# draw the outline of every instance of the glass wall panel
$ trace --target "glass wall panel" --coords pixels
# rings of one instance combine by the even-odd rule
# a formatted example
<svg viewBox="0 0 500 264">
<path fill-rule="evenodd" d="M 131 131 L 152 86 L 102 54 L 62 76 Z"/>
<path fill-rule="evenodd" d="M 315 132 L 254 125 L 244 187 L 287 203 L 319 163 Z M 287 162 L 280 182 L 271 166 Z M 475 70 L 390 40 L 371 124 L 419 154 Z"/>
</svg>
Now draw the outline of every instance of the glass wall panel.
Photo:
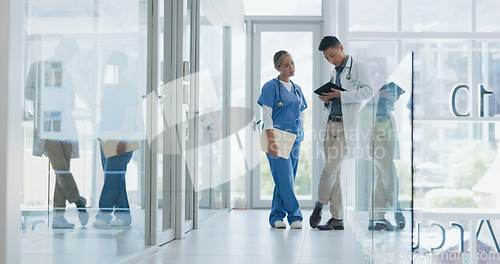
<svg viewBox="0 0 500 264">
<path fill-rule="evenodd" d="M 200 68 L 199 101 L 200 128 L 199 137 L 198 175 L 200 219 L 201 221 L 205 219 L 220 208 L 224 207 L 223 190 L 224 177 L 223 168 L 223 156 L 224 146 L 220 136 L 224 130 L 224 124 L 222 118 L 223 103 L 224 69 L 223 61 L 224 27 L 216 24 L 203 5 L 201 6 L 200 51 Z"/>
<path fill-rule="evenodd" d="M 246 155 L 244 147 L 246 143 L 245 142 L 245 133 L 237 132 L 237 137 L 232 137 L 230 143 L 230 153 L 229 157 L 231 186 L 231 208 L 242 209 L 246 208 L 246 202 L 249 197 L 246 197 L 245 192 L 246 180 L 245 174 L 251 169 L 247 163 Z M 232 31 L 231 52 L 231 70 L 230 107 L 245 107 L 246 91 L 246 66 L 247 62 L 244 55 L 242 56 L 243 52 L 246 51 L 246 37 L 245 32 L 236 32 Z M 242 117 L 239 115 L 238 119 Z"/>
<path fill-rule="evenodd" d="M 243 0 L 245 8 L 245 15 L 267 15 L 278 16 L 282 15 L 291 16 L 322 16 L 322 0 L 277 0 L 273 1 L 261 0 Z"/>
<path fill-rule="evenodd" d="M 360 122 L 366 123 L 371 131 L 369 143 L 370 147 L 368 157 L 363 159 L 358 158 L 354 162 L 356 167 L 355 178 L 347 178 L 347 190 L 351 190 L 352 194 L 347 193 L 348 216 L 356 238 L 360 242 L 367 257 L 375 263 L 411 263 L 398 260 L 400 249 L 411 253 L 411 177 L 410 173 L 411 155 L 411 132 L 409 110 L 407 106 L 411 92 L 411 53 L 399 57 L 398 50 L 398 41 L 350 41 L 349 46 L 349 55 L 361 60 L 367 64 L 372 78 L 375 96 L 360 113 L 361 117 Z"/>
<path fill-rule="evenodd" d="M 185 144 L 190 150 L 194 148 L 196 139 L 195 134 L 195 125 L 194 118 L 196 106 L 194 94 L 194 86 L 189 77 L 193 67 L 191 63 L 191 47 L 192 43 L 191 40 L 192 28 L 191 19 L 192 11 L 191 9 L 192 5 L 191 0 L 183 1 L 183 53 L 182 59 L 183 63 L 183 89 L 182 118 L 187 120 L 184 133 L 186 142 Z M 189 221 L 193 219 L 194 213 L 194 185 L 193 181 L 195 172 L 194 170 L 195 156 L 196 155 L 194 151 L 187 151 L 186 156 L 186 162 L 185 185 L 183 189 L 185 193 L 185 221 Z"/>
<path fill-rule="evenodd" d="M 356 0 L 348 0 L 349 8 L 348 6 L 349 14 L 349 32 L 364 31 L 397 31 L 397 0 L 370 1 Z"/>
<path fill-rule="evenodd" d="M 401 24 L 402 31 L 413 32 L 468 32 L 471 30 L 470 25 L 470 6 L 471 4 L 469 0 L 444 0 L 440 1 L 426 0 L 421 1 L 401 0 Z"/>
<path fill-rule="evenodd" d="M 416 108 L 414 114 L 416 118 L 436 118 L 451 117 L 456 115 L 466 115 L 472 111 L 471 101 L 469 96 L 473 92 L 466 89 L 457 88 L 457 86 L 470 83 L 472 81 L 470 72 L 471 56 L 470 58 L 471 47 L 471 43 L 466 41 L 461 41 L 447 42 L 443 41 L 441 42 L 404 42 L 402 47 L 403 51 L 414 51 L 419 55 L 415 57 L 415 64 L 417 69 L 415 73 L 415 89 L 414 93 L 415 99 L 421 103 L 420 107 Z M 450 97 L 456 89 L 455 97 L 456 101 L 453 107 L 451 103 Z"/>
<path fill-rule="evenodd" d="M 497 91 L 500 89 L 500 76 L 496 73 L 500 72 L 500 42 L 488 41 L 484 41 L 479 44 L 481 48 L 480 60 L 478 60 L 478 65 L 477 69 L 478 77 L 478 84 L 483 86 L 478 88 L 480 95 L 480 99 L 484 104 L 479 103 L 480 110 L 479 112 L 480 116 L 491 117 L 498 117 L 500 113 L 500 92 Z"/>
<path fill-rule="evenodd" d="M 143 1 L 126 0 L 122 1 L 74 1 L 67 3 L 56 1 L 26 1 L 24 49 L 24 137 L 22 216 L 21 261 L 25 263 L 53 262 L 62 263 L 91 263 L 109 261 L 144 248 L 145 216 L 144 211 L 145 132 L 142 96 L 146 94 L 147 36 L 147 3 Z"/>
<path fill-rule="evenodd" d="M 168 23 L 169 16 L 165 17 L 165 6 L 163 1 L 157 1 L 158 5 L 158 15 L 159 19 L 157 45 L 157 55 L 154 61 L 156 68 L 155 80 L 153 82 L 156 86 L 154 91 L 152 92 L 151 109 L 153 109 L 151 116 L 151 131 L 155 138 L 149 139 L 153 152 L 151 156 L 153 168 L 151 170 L 156 178 L 157 210 L 156 217 L 156 228 L 158 236 L 162 239 L 160 234 L 168 230 L 173 230 L 173 192 L 174 178 L 169 171 L 173 165 L 171 161 L 173 156 L 169 151 L 161 151 L 168 149 L 174 149 L 171 145 L 171 136 L 168 132 L 169 124 L 164 120 L 172 120 L 173 107 L 168 100 L 173 97 L 171 89 L 168 89 L 172 83 L 169 82 L 166 70 L 169 53 L 165 49 L 165 34 L 170 34 L 164 30 Z"/>
<path fill-rule="evenodd" d="M 414 180 L 413 184 L 415 213 L 414 224 L 414 255 L 430 258 L 436 263 L 443 263 L 453 258 L 467 259 L 469 263 L 494 263 L 499 261 L 496 233 L 498 229 L 498 191 L 491 186 L 496 186 L 499 161 L 497 142 L 499 138 L 498 97 L 498 42 L 464 43 L 457 42 L 436 48 L 436 56 L 429 56 L 424 47 L 435 44 L 429 43 L 405 43 L 403 47 L 417 50 L 415 54 L 415 82 L 414 105 Z M 438 110 L 434 112 L 425 110 L 435 93 L 442 97 L 442 110 L 445 102 L 449 111 Z M 446 48 L 454 45 L 460 47 L 460 53 Z M 436 84 L 443 87 L 437 91 L 427 88 Z M 438 75 L 449 77 L 443 81 L 432 77 Z M 455 72 L 460 73 L 466 77 L 455 77 Z M 462 69 L 462 63 L 468 64 L 467 69 Z M 434 58 L 443 58 L 445 63 L 440 62 Z M 439 94 L 439 90 L 448 90 L 443 94 Z M 427 263 L 422 260 L 414 263 Z M 463 62 L 457 64 L 456 59 Z M 430 76 L 425 79 L 420 76 Z"/>
<path fill-rule="evenodd" d="M 496 11 L 500 9 L 500 2 L 493 0 L 476 0 L 476 26 L 478 32 L 500 32 L 500 19 Z"/>
</svg>

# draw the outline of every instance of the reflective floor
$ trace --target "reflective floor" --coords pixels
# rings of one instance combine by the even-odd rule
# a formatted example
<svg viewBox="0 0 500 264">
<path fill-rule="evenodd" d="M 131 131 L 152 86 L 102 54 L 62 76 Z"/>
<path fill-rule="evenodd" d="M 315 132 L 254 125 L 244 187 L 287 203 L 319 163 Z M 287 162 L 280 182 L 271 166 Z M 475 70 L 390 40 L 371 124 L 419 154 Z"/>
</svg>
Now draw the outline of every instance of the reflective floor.
<svg viewBox="0 0 500 264">
<path fill-rule="evenodd" d="M 411 244 L 410 227 L 398 232 L 367 231 L 366 212 L 356 212 L 356 216 L 352 214 L 345 231 L 322 231 L 310 228 L 308 221 L 311 210 L 303 210 L 304 219 L 303 229 L 274 229 L 269 227 L 268 222 L 269 210 L 200 210 L 201 225 L 199 229 L 188 232 L 182 240 L 175 240 L 162 246 L 154 254 L 144 257 L 136 263 L 236 263 L 240 264 L 251 263 L 329 263 L 333 260 L 337 263 L 347 263 L 351 264 L 370 263 L 369 258 L 373 257 L 373 263 L 411 263 L 411 259 L 401 258 Z M 126 258 L 129 254 L 144 251 L 144 210 L 132 210 L 134 221 L 131 227 L 122 229 L 91 227 L 97 210 L 89 210 L 91 218 L 87 227 L 81 227 L 78 222 L 76 210 L 68 210 L 66 214 L 69 221 L 76 223 L 75 229 L 68 230 L 48 228 L 46 220 L 48 216 L 43 217 L 43 213 L 31 211 L 24 219 L 25 228 L 21 237 L 22 245 L 21 263 L 115 263 Z M 328 213 L 325 209 L 323 223 L 327 220 Z M 405 213 L 407 219 L 411 219 L 409 214 Z"/>
<path fill-rule="evenodd" d="M 406 226 L 403 230 L 395 231 L 368 231 L 368 218 L 366 211 L 357 211 L 353 213 L 356 220 L 352 220 L 350 224 L 351 228 L 354 232 L 356 241 L 361 241 L 361 246 L 364 254 L 371 262 L 369 263 L 386 264 L 401 264 L 412 263 L 411 259 L 412 255 L 411 248 L 412 243 L 411 224 L 411 216 L 410 212 L 403 212 L 406 219 Z M 394 214 L 391 212 L 386 214 L 386 218 L 394 225 Z"/>
<path fill-rule="evenodd" d="M 273 229 L 269 227 L 268 222 L 269 210 L 232 210 L 218 213 L 200 224 L 200 228 L 186 234 L 182 240 L 176 240 L 162 246 L 156 253 L 144 258 L 136 263 L 181 263 L 185 264 L 196 263 L 210 264 L 214 263 L 236 263 L 240 264 L 253 263 L 287 263 L 291 264 L 306 263 L 346 263 L 355 264 L 368 262 L 362 251 L 361 245 L 355 240 L 350 228 L 348 227 L 343 231 L 322 231 L 310 228 L 308 222 L 311 210 L 304 210 L 304 227 L 300 230 L 287 228 L 283 229 Z"/>
<path fill-rule="evenodd" d="M 72 208 L 67 210 L 66 215 L 67 220 L 75 224 L 75 229 L 53 229 L 47 226 L 47 219 L 52 219 L 51 215 L 43 217 L 39 216 L 33 216 L 33 212 L 29 217 L 24 217 L 25 228 L 21 237 L 21 248 L 20 263 L 35 263 L 39 264 L 46 263 L 70 263 L 74 264 L 83 263 L 115 263 L 117 259 L 123 258 L 126 255 L 144 250 L 144 210 L 132 210 L 132 218 L 134 219 L 131 227 L 123 228 L 96 228 L 92 227 L 97 210 L 88 210 L 90 215 L 90 220 L 86 227 L 82 227 L 78 221 L 76 209 Z"/>
</svg>

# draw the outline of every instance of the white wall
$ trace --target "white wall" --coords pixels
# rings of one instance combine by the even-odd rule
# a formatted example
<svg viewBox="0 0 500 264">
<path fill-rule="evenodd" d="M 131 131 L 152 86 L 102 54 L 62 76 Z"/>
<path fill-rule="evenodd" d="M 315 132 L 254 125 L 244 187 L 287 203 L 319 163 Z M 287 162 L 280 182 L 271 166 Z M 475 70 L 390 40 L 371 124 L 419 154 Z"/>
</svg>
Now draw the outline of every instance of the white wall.
<svg viewBox="0 0 500 264">
<path fill-rule="evenodd" d="M 0 1 L 0 120 L 0 264 L 19 263 L 19 237 L 21 233 L 19 207 L 21 166 L 22 148 L 21 112 L 22 48 L 22 36 L 23 14 L 22 10 L 24 1 L 12 0 L 8 1 Z"/>
</svg>

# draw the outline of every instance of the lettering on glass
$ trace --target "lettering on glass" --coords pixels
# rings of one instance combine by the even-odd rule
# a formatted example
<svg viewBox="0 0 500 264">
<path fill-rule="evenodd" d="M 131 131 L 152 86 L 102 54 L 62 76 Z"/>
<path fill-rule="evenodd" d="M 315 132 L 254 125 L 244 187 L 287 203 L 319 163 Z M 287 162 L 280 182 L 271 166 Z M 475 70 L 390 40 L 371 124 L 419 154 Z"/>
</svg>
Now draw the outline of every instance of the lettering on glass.
<svg viewBox="0 0 500 264">
<path fill-rule="evenodd" d="M 500 246 L 498 242 L 493 228 L 489 220 L 481 220 L 477 228 L 475 234 L 477 240 L 481 230 L 485 223 L 487 227 L 495 246 L 496 252 L 500 252 Z M 440 231 L 441 236 L 441 240 L 440 244 L 435 247 L 431 247 L 431 252 L 435 252 L 437 250 L 442 249 L 445 244 L 447 239 L 446 232 L 444 226 L 437 223 L 430 223 L 429 226 L 432 227 L 438 227 Z M 416 222 L 414 227 L 413 238 L 413 244 L 412 248 L 413 252 L 417 252 L 417 250 L 421 247 L 420 240 L 420 234 L 421 230 L 420 226 L 421 222 Z M 464 236 L 465 232 L 463 226 L 451 220 L 450 226 L 454 228 L 458 228 L 460 230 L 459 247 L 459 252 L 467 252 L 464 248 L 465 240 Z"/>
<path fill-rule="evenodd" d="M 457 111 L 456 106 L 456 96 L 459 90 L 464 89 L 467 91 L 467 97 L 469 97 L 470 91 L 469 86 L 465 85 L 457 85 L 453 90 L 451 100 L 451 107 L 454 115 L 458 117 L 465 117 L 470 115 L 470 111 L 464 114 L 461 114 Z"/>
<path fill-rule="evenodd" d="M 467 93 L 467 99 L 468 104 L 470 103 L 470 89 L 468 85 L 457 85 L 452 91 L 450 106 L 455 117 L 465 117 L 470 116 L 470 110 L 467 111 L 467 113 L 460 113 L 457 109 L 457 94 L 460 90 L 464 89 Z M 479 97 L 480 103 L 480 117 L 484 117 L 485 107 L 485 95 L 491 95 L 494 93 L 491 91 L 486 90 L 482 84 L 478 86 L 478 88 L 480 92 L 480 99 Z M 466 108 L 470 109 L 469 105 Z"/>
</svg>

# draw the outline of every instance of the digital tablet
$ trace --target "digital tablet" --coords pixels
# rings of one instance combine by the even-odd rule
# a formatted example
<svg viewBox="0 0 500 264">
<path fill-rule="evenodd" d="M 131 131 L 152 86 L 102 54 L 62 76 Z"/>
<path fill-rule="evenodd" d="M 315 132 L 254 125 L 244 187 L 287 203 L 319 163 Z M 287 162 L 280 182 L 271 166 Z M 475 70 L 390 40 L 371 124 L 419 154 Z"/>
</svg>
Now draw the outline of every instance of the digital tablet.
<svg viewBox="0 0 500 264">
<path fill-rule="evenodd" d="M 323 95 L 323 93 L 327 93 L 332 92 L 332 88 L 342 91 L 346 91 L 343 88 L 331 82 L 328 82 L 326 83 L 314 91 L 315 93 L 319 95 Z"/>
</svg>

